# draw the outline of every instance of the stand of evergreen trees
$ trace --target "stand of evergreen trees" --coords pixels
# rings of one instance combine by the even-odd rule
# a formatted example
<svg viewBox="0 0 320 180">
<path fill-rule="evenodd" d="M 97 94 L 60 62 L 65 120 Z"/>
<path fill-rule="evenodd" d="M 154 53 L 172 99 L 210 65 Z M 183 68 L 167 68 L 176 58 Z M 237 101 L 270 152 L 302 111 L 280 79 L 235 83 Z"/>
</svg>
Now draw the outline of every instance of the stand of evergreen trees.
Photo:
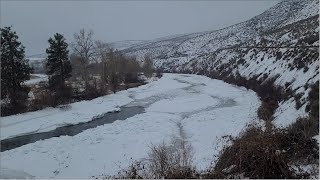
<svg viewBox="0 0 320 180">
<path fill-rule="evenodd" d="M 11 27 L 5 27 L 1 29 L 1 49 L 0 47 L 1 57 L 1 109 L 2 115 L 13 114 L 19 113 L 24 111 L 27 106 L 26 101 L 30 90 L 23 82 L 30 79 L 30 73 L 32 72 L 32 68 L 30 67 L 27 59 L 25 59 L 25 48 L 18 39 L 18 36 L 15 31 L 12 30 Z"/>
</svg>

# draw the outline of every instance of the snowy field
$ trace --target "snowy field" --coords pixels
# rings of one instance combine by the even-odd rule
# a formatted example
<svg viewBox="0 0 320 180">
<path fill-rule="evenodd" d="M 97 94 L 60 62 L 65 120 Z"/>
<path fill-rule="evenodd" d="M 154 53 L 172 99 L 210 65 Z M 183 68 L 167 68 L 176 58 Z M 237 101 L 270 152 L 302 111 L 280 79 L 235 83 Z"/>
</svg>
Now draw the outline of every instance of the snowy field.
<svg viewBox="0 0 320 180">
<path fill-rule="evenodd" d="M 32 176 L 36 178 L 87 178 L 104 174 L 112 175 L 117 173 L 119 169 L 126 167 L 135 160 L 139 160 L 145 158 L 151 144 L 155 144 L 168 141 L 173 137 L 187 140 L 193 146 L 194 156 L 194 163 L 199 169 L 209 166 L 213 159 L 213 155 L 218 153 L 221 148 L 220 137 L 224 135 L 238 135 L 246 124 L 252 122 L 257 122 L 256 111 L 261 102 L 254 92 L 202 76 L 175 74 L 165 74 L 161 79 L 136 88 L 125 90 L 113 95 L 109 95 L 89 101 L 84 101 L 71 104 L 69 109 L 63 110 L 51 108 L 35 112 L 1 118 L 1 137 L 5 138 L 39 131 L 43 132 L 66 124 L 90 121 L 94 116 L 100 116 L 109 111 L 119 110 L 119 106 L 142 106 L 146 109 L 144 113 L 138 114 L 125 120 L 120 120 L 88 130 L 74 136 L 65 136 L 52 138 L 25 145 L 21 147 L 7 151 L 1 152 L 1 177 L 28 177 Z M 186 133 L 181 134 L 180 128 Z"/>
</svg>

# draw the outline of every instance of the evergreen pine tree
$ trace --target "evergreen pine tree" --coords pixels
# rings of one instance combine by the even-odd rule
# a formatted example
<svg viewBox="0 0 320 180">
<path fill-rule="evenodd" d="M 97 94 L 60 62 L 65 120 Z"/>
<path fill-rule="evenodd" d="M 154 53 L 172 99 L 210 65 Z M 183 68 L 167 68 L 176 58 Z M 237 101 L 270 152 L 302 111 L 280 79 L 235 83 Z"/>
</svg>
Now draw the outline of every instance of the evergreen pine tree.
<svg viewBox="0 0 320 180">
<path fill-rule="evenodd" d="M 62 34 L 57 33 L 53 36 L 55 37 L 48 40 L 50 47 L 46 49 L 47 56 L 47 73 L 49 77 L 49 89 L 57 95 L 56 97 L 61 98 L 66 98 L 67 94 L 66 90 L 65 81 L 67 78 L 71 77 L 72 66 L 68 56 L 69 52 L 67 49 L 68 49 L 68 44 L 64 41 L 66 41 Z"/>
<path fill-rule="evenodd" d="M 0 50 L 1 54 L 1 99 L 9 100 L 9 106 L 5 106 L 7 111 L 6 112 L 2 111 L 2 115 L 7 115 L 22 112 L 26 106 L 25 103 L 28 97 L 29 87 L 24 86 L 23 82 L 30 79 L 30 73 L 32 72 L 32 68 L 30 67 L 27 59 L 25 59 L 25 47 L 18 41 L 18 37 L 15 31 L 11 31 L 11 27 L 4 27 L 1 31 L 1 46 Z M 6 109 L 2 104 L 2 110 Z"/>
</svg>

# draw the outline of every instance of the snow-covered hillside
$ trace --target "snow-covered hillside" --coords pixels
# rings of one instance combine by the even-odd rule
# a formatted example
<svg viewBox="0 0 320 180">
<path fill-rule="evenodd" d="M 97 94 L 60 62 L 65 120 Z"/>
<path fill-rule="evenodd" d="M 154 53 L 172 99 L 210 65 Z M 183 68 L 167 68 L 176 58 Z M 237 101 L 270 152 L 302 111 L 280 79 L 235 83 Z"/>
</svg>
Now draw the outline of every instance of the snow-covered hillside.
<svg viewBox="0 0 320 180">
<path fill-rule="evenodd" d="M 150 53 L 154 58 L 161 59 L 167 59 L 181 57 L 185 57 L 189 60 L 205 53 L 209 53 L 221 48 L 239 44 L 248 40 L 254 38 L 263 32 L 284 26 L 291 23 L 313 16 L 318 14 L 318 6 L 319 2 L 316 0 L 287 0 L 280 3 L 261 14 L 247 21 L 219 30 L 211 31 L 189 34 L 170 36 L 139 44 L 139 45 L 126 49 L 123 52 L 141 57 L 146 53 Z"/>
<path fill-rule="evenodd" d="M 155 40 L 144 44 L 123 50 L 127 55 L 136 55 L 141 61 L 144 54 L 149 53 L 153 58 L 154 64 L 157 68 L 173 72 L 183 72 L 207 74 L 215 73 L 221 76 L 225 76 L 236 75 L 247 78 L 267 79 L 272 78 L 276 78 L 275 84 L 283 87 L 290 88 L 294 94 L 302 93 L 301 101 L 303 105 L 299 110 L 295 110 L 295 100 L 292 98 L 284 102 L 280 102 L 280 106 L 277 110 L 275 124 L 286 126 L 300 116 L 306 115 L 305 109 L 307 102 L 306 98 L 310 90 L 310 86 L 316 82 L 319 78 L 318 50 L 319 44 L 319 12 L 318 8 L 319 4 L 319 0 L 286 0 L 281 2 L 257 16 L 249 20 L 220 30 L 182 35 Z M 289 117 L 285 116 L 288 114 L 292 115 Z"/>
<path fill-rule="evenodd" d="M 115 49 L 121 50 L 129 48 L 133 46 L 139 45 L 139 44 L 147 42 L 143 40 L 124 40 L 126 41 L 121 41 L 113 42 L 109 43 L 110 46 Z"/>
</svg>

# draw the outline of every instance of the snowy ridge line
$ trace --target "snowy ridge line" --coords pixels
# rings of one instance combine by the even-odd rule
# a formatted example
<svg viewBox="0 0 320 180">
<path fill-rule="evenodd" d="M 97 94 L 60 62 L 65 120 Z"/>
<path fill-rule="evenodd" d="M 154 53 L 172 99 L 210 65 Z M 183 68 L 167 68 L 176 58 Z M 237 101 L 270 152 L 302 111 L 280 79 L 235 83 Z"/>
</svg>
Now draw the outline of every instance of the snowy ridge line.
<svg viewBox="0 0 320 180">
<path fill-rule="evenodd" d="M 291 49 L 300 48 L 319 48 L 319 46 L 264 46 L 266 47 L 260 46 L 243 46 L 241 47 L 233 47 L 227 48 L 229 47 L 218 49 L 220 50 L 231 49 L 235 49 L 239 48 L 239 49 L 243 48 L 254 49 L 254 48 L 261 49 L 272 49 L 283 48 L 288 49 L 293 48 Z"/>
<path fill-rule="evenodd" d="M 220 49 L 242 44 L 243 43 L 251 41 L 255 37 L 260 37 L 265 35 L 265 33 L 275 33 L 274 29 L 280 31 L 287 28 L 300 21 L 304 21 L 317 18 L 319 12 L 318 8 L 313 8 L 319 6 L 319 1 L 304 0 L 294 1 L 286 0 L 280 2 L 276 5 L 262 13 L 246 21 L 224 28 L 217 30 L 181 35 L 176 37 L 170 38 L 170 36 L 164 37 L 162 41 L 156 39 L 146 43 L 123 50 L 124 53 L 128 55 L 132 55 L 136 56 L 138 60 L 143 60 L 143 55 L 147 53 L 151 55 L 157 65 L 157 61 L 163 61 L 159 63 L 163 63 L 168 62 L 168 64 L 172 65 L 176 64 L 176 67 L 186 62 L 190 62 L 190 59 L 199 57 L 209 53 L 215 52 Z M 179 62 L 171 62 L 170 58 L 179 59 Z"/>
</svg>

